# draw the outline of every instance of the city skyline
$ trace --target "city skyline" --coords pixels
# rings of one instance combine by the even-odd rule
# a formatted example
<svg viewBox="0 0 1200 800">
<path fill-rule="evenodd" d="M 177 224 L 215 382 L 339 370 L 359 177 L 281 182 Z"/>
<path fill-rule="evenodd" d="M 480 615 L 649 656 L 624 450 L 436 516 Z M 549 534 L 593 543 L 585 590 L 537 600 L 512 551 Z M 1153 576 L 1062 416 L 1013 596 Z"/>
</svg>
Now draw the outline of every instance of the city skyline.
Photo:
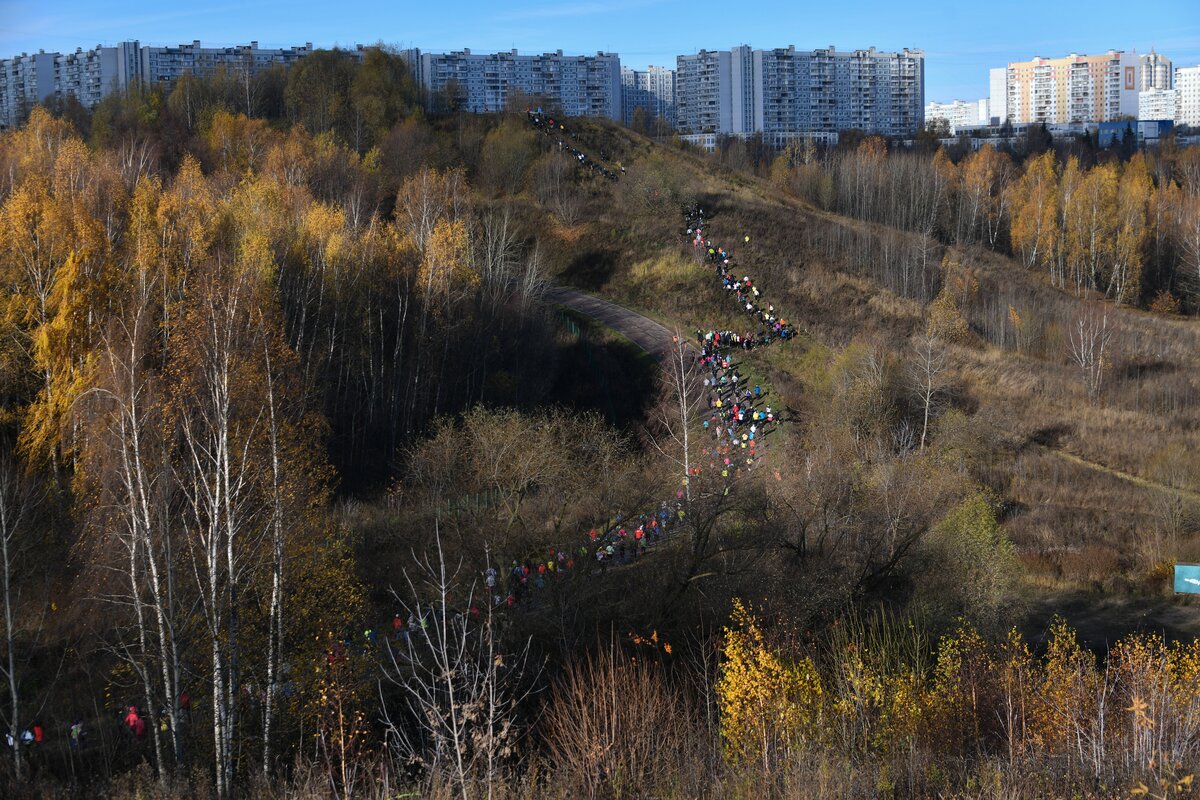
<svg viewBox="0 0 1200 800">
<path fill-rule="evenodd" d="M 970 100 L 988 96 L 988 69 L 1035 56 L 1101 53 L 1109 49 L 1166 52 L 1178 66 L 1200 63 L 1200 14 L 1185 0 L 1163 0 L 1152 15 L 1129 15 L 1127 7 L 1105 0 L 1072 9 L 1021 0 L 1000 15 L 993 7 L 967 7 L 949 1 L 914 7 L 864 0 L 851 15 L 835 9 L 798 8 L 782 3 L 763 3 L 757 13 L 731 18 L 728 5 L 699 0 L 685 11 L 659 0 L 616 0 L 609 2 L 522 3 L 501 8 L 477 1 L 444 3 L 431 8 L 398 8 L 373 1 L 356 7 L 354 16 L 327 4 L 278 2 L 271 0 L 205 7 L 165 8 L 136 0 L 118 0 L 105 4 L 103 12 L 79 0 L 64 0 L 51 8 L 23 0 L 0 0 L 0 58 L 41 49 L 65 52 L 132 39 L 164 46 L 198 39 L 211 45 L 234 45 L 256 40 L 267 46 L 288 46 L 310 41 L 319 47 L 382 43 L 434 52 L 458 50 L 578 53 L 616 52 L 625 66 L 640 70 L 649 65 L 673 67 L 676 55 L 737 46 L 853 49 L 875 47 L 883 51 L 918 47 L 926 52 L 926 98 L 933 101 Z"/>
</svg>

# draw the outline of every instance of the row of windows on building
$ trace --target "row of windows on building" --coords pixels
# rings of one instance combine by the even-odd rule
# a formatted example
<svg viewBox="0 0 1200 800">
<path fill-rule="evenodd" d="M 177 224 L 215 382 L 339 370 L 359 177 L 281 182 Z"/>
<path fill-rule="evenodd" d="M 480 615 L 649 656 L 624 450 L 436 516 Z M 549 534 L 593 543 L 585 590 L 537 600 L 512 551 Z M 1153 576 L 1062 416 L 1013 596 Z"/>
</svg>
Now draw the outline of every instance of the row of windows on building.
<svg viewBox="0 0 1200 800">
<path fill-rule="evenodd" d="M 88 107 L 94 106 L 112 91 L 124 89 L 138 81 L 145 83 L 171 83 L 186 74 L 204 76 L 213 74 L 220 68 L 258 72 L 276 65 L 286 66 L 314 52 L 312 44 L 290 48 L 260 48 L 257 42 L 235 47 L 203 47 L 199 41 L 172 47 L 146 46 L 135 40 L 71 53 L 47 53 L 25 54 L 0 60 L 0 126 L 15 125 L 34 104 L 72 96 Z"/>
</svg>

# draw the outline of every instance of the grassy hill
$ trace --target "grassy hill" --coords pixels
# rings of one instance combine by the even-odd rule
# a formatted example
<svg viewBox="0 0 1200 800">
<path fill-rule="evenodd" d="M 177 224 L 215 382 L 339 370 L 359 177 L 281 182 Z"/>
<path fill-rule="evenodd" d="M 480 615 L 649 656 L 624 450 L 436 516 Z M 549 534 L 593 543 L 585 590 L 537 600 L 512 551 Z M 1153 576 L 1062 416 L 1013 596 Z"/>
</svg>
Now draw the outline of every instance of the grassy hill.
<svg viewBox="0 0 1200 800">
<path fill-rule="evenodd" d="M 960 249 L 924 242 L 914 235 L 819 210 L 759 176 L 721 169 L 711 159 L 648 140 L 626 130 L 593 122 L 579 134 L 616 154 L 629 171 L 626 180 L 592 200 L 584 221 L 574 227 L 551 226 L 543 233 L 560 282 L 598 292 L 686 330 L 741 325 L 681 238 L 674 204 L 695 198 L 710 214 L 713 240 L 730 245 L 741 270 L 753 276 L 777 308 L 809 333 L 801 346 L 750 354 L 749 361 L 775 387 L 794 414 L 795 447 L 784 480 L 803 480 L 799 458 L 822 438 L 809 425 L 829 395 L 821 389 L 829 368 L 850 345 L 876 348 L 892 357 L 897 411 L 889 425 L 902 425 L 913 343 L 927 328 L 932 300 L 949 281 L 971 332 L 946 346 L 938 417 L 955 421 L 970 438 L 970 472 L 993 495 L 1007 536 L 1012 540 L 1040 621 L 1050 610 L 1087 607 L 1078 593 L 1156 597 L 1169 605 L 1169 563 L 1200 559 L 1200 540 L 1196 538 L 1197 359 L 1200 331 L 1193 321 L 1105 304 L 1112 336 L 1099 395 L 1093 402 L 1069 350 L 1070 326 L 1095 300 L 1062 292 L 1014 260 L 982 247 Z M 1113 624 L 1162 624 L 1181 633 L 1197 630 L 1192 620 L 1151 615 Z M 904 292 L 897 275 L 914 252 L 923 256 Z M 949 275 L 942 259 L 956 262 Z"/>
</svg>

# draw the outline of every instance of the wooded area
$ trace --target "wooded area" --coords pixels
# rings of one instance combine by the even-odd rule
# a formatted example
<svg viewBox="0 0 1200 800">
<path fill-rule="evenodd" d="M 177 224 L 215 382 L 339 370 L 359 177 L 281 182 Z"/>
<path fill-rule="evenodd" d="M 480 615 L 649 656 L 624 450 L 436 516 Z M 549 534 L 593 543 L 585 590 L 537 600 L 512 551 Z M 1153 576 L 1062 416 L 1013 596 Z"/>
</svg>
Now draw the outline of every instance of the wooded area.
<svg viewBox="0 0 1200 800">
<path fill-rule="evenodd" d="M 413 81 L 396 56 L 372 49 L 360 66 L 341 53 L 316 53 L 291 71 L 195 80 L 108 97 L 96 110 L 35 108 L 24 127 L 0 134 L 0 574 L 3 591 L 0 721 L 12 741 L 0 768 L 5 796 L 547 797 L 952 796 L 1187 794 L 1200 754 L 1200 649 L 1185 624 L 1162 636 L 1104 619 L 1085 632 L 1038 610 L 1065 592 L 1099 591 L 1195 613 L 1166 599 L 1169 563 L 1200 556 L 1200 404 L 1193 313 L 1200 301 L 1200 148 L 1083 162 L 1054 154 L 899 152 L 872 138 L 824 152 L 801 146 L 746 170 L 597 121 L 567 121 L 552 135 L 520 114 L 424 116 Z M 746 341 L 764 335 L 740 306 L 761 288 L 794 337 L 729 352 L 730 367 L 774 409 L 752 469 L 737 470 L 715 450 L 690 341 L 716 330 Z M 545 302 L 553 282 L 595 290 L 661 321 L 680 339 L 660 366 L 614 332 Z M 642 516 L 670 521 L 671 535 L 624 558 L 595 559 L 596 536 Z M 703 206 L 705 235 L 735 244 L 731 267 L 684 232 L 679 210 Z"/>
</svg>

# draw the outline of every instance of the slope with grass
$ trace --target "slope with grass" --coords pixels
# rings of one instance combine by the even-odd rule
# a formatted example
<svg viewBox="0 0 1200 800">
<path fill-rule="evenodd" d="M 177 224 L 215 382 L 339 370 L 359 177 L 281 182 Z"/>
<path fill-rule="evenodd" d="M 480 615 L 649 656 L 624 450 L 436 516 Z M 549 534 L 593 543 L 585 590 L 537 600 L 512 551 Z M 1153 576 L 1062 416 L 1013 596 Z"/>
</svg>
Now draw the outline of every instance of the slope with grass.
<svg viewBox="0 0 1200 800">
<path fill-rule="evenodd" d="M 982 248 L 919 250 L 929 246 L 909 234 L 816 209 L 757 176 L 723 171 L 707 159 L 597 124 L 588 135 L 606 140 L 628 166 L 630 178 L 612 189 L 611 201 L 593 203 L 583 236 L 548 236 L 558 281 L 646 312 L 668 326 L 688 330 L 724 323 L 739 328 L 719 291 L 707 286 L 687 247 L 663 246 L 673 224 L 672 204 L 693 198 L 703 205 L 724 238 L 738 240 L 741 260 L 831 360 L 852 343 L 874 346 L 894 355 L 896 371 L 903 374 L 913 338 L 925 330 L 931 301 L 946 282 L 953 282 L 970 335 L 945 346 L 946 371 L 937 417 L 965 416 L 972 439 L 973 475 L 992 492 L 1034 598 L 1094 593 L 1155 596 L 1169 605 L 1166 563 L 1200 558 L 1200 542 L 1195 535 L 1196 473 L 1185 454 L 1196 450 L 1195 432 L 1200 426 L 1200 393 L 1195 376 L 1200 332 L 1192 322 L 1111 305 L 1106 311 L 1113 327 L 1112 355 L 1099 398 L 1092 403 L 1068 351 L 1068 328 L 1086 300 L 1058 291 L 1008 257 Z M 751 366 L 772 380 L 783 399 L 802 419 L 817 414 L 803 388 L 819 383 L 824 365 L 804 351 L 752 354 Z M 1012 329 L 1014 314 L 1031 334 L 1021 338 Z M 955 264 L 952 274 L 938 266 L 947 255 Z M 1038 618 L 1047 613 L 1047 602 L 1037 601 Z M 907 375 L 896 378 L 902 394 Z"/>
</svg>

